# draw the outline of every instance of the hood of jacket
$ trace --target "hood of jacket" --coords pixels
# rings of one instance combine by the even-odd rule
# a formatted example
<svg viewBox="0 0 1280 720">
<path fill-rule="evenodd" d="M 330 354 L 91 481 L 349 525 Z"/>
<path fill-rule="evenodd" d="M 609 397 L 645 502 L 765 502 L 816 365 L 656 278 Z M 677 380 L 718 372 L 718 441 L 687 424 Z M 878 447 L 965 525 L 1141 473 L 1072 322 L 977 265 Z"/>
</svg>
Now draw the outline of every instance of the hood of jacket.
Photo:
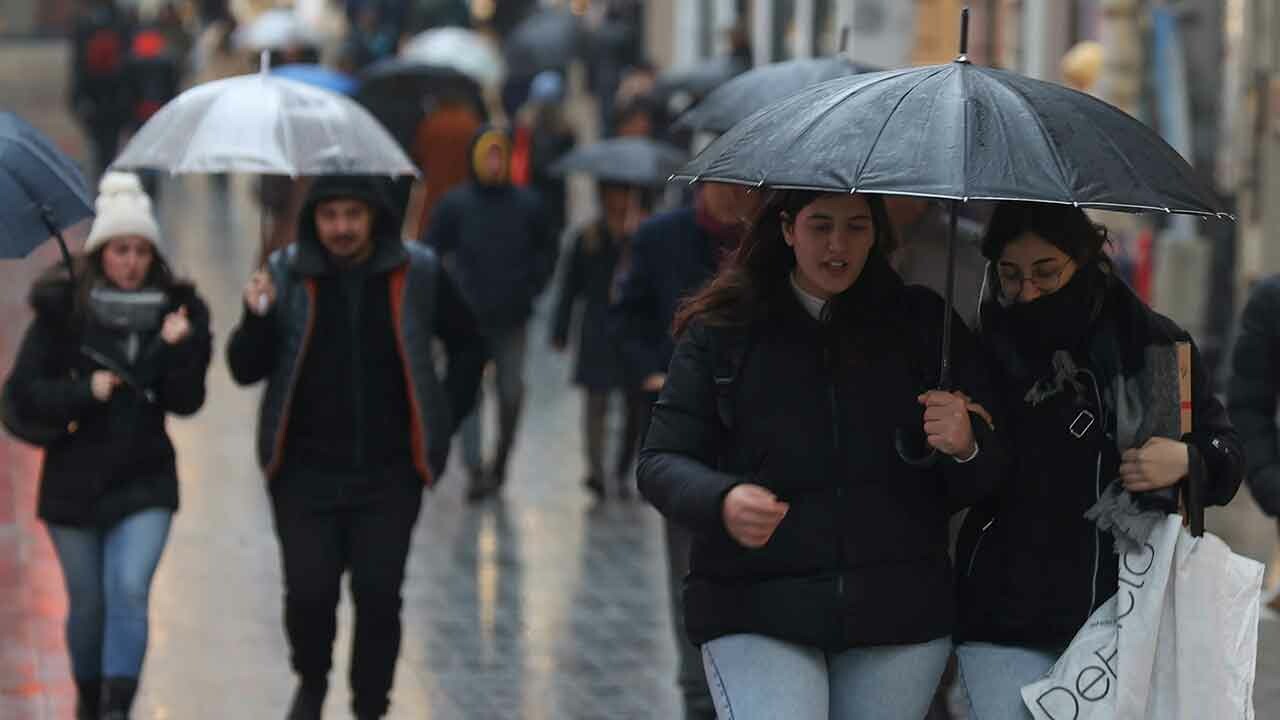
<svg viewBox="0 0 1280 720">
<path fill-rule="evenodd" d="M 316 208 L 325 201 L 339 199 L 351 199 L 363 202 L 371 208 L 374 216 L 371 232 L 375 248 L 371 260 L 380 270 L 407 261 L 400 236 L 401 217 L 392 204 L 386 188 L 387 181 L 380 177 L 361 175 L 320 176 L 311 185 L 299 216 L 297 238 L 299 248 L 294 268 L 305 274 L 314 275 L 326 274 L 334 270 L 325 249 L 319 240 L 315 219 Z"/>
</svg>

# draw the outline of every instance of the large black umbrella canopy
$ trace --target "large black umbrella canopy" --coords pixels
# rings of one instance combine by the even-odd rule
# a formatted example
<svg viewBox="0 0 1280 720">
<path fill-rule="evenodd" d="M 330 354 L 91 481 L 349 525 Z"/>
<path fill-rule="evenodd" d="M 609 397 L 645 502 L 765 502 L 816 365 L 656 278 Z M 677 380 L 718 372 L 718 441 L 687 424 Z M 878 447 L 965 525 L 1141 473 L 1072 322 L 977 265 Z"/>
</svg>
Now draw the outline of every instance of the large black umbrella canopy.
<svg viewBox="0 0 1280 720">
<path fill-rule="evenodd" d="M 509 71 L 531 75 L 543 70 L 566 68 L 574 58 L 580 55 L 584 44 L 584 38 L 579 17 L 567 9 L 545 9 L 534 12 L 519 23 L 507 36 L 503 42 L 504 59 Z"/>
<path fill-rule="evenodd" d="M 747 71 L 728 80 L 713 90 L 690 110 L 677 119 L 676 125 L 687 129 L 723 133 L 753 113 L 810 86 L 829 80 L 872 71 L 876 68 L 854 62 L 844 55 L 829 57 L 799 59 L 764 65 Z"/>
<path fill-rule="evenodd" d="M 552 165 L 551 170 L 556 173 L 581 172 L 593 175 L 597 181 L 643 187 L 654 187 L 662 185 L 687 159 L 687 153 L 674 146 L 648 138 L 638 137 L 625 137 L 604 140 L 574 149 Z"/>
<path fill-rule="evenodd" d="M 415 130 L 423 117 L 438 103 L 445 100 L 466 102 L 472 105 L 481 117 L 486 117 L 482 92 L 475 80 L 454 69 L 410 60 L 392 58 L 375 63 L 361 72 L 355 99 L 383 123 L 406 151 L 411 149 Z"/>
<path fill-rule="evenodd" d="M 961 200 L 1007 200 L 1070 203 L 1083 207 L 1136 212 L 1155 211 L 1227 216 L 1209 185 L 1154 131 L 1119 109 L 1085 93 L 1002 70 L 973 65 L 962 59 L 947 64 L 863 74 L 817 84 L 751 115 L 713 142 L 675 177 L 785 188 L 899 194 Z"/>
<path fill-rule="evenodd" d="M 70 266 L 69 252 L 60 232 L 93 214 L 93 201 L 77 166 L 45 136 L 18 116 L 9 112 L 0 112 L 0 199 L 0 258 L 24 258 L 51 237 L 56 237 L 65 262 Z"/>
</svg>

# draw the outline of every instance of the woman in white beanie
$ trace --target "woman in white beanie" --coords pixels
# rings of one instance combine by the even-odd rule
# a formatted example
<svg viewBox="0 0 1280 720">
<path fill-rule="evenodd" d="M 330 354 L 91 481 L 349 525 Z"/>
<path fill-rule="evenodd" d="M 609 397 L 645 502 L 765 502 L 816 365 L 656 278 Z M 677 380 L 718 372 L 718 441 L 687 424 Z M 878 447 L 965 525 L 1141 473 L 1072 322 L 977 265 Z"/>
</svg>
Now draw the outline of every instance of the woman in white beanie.
<svg viewBox="0 0 1280 720">
<path fill-rule="evenodd" d="M 179 501 L 174 450 L 165 429 L 166 414 L 191 415 L 202 406 L 211 348 L 208 309 L 191 284 L 175 279 L 161 252 L 160 234 L 148 199 L 136 175 L 112 172 L 102 178 L 96 216 L 83 253 L 73 259 L 71 276 L 59 265 L 36 281 L 30 295 L 36 317 L 27 331 L 4 394 L 16 414 L 33 423 L 66 429 L 45 445 L 37 512 L 47 525 L 64 573 L 70 604 L 66 635 L 78 692 L 77 720 L 127 719 L 140 674 L 148 633 L 148 590 Z"/>
</svg>

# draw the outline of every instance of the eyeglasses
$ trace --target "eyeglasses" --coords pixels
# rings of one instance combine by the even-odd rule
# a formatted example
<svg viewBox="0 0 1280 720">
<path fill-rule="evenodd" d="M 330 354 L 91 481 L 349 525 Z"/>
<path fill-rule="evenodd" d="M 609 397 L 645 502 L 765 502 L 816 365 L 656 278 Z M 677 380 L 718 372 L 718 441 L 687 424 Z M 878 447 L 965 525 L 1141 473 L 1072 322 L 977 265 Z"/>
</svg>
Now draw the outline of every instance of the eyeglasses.
<svg viewBox="0 0 1280 720">
<path fill-rule="evenodd" d="M 1062 277 L 1069 265 L 1070 260 L 1056 267 L 1035 266 L 1028 277 L 1024 275 L 1019 268 L 1003 266 L 998 269 L 998 277 L 1003 297 L 1014 298 L 1020 294 L 1023 284 L 1028 281 L 1040 292 L 1047 294 L 1055 292 L 1060 288 Z"/>
</svg>

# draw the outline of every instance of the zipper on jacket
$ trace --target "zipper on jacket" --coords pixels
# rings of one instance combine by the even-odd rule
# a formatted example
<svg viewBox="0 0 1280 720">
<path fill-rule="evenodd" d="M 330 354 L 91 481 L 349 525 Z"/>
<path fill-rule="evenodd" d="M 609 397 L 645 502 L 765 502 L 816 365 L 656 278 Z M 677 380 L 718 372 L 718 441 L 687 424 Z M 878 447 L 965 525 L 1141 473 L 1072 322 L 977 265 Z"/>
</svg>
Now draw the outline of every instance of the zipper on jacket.
<svg viewBox="0 0 1280 720">
<path fill-rule="evenodd" d="M 971 576 L 980 546 L 988 530 L 995 522 L 994 516 L 982 527 L 972 550 L 966 572 L 966 577 Z"/>
<path fill-rule="evenodd" d="M 1097 590 L 1098 574 L 1101 560 L 1100 555 L 1101 547 L 1100 538 L 1100 531 L 1095 525 L 1093 529 L 1094 551 L 1094 562 L 1091 587 L 1091 597 L 1085 618 L 1085 623 L 1091 615 L 1097 599 Z M 1100 486 L 1102 453 L 1099 452 L 1096 459 L 1095 482 L 1095 502 L 1100 499 L 1101 490 Z"/>
<path fill-rule="evenodd" d="M 833 454 L 836 461 L 836 466 L 839 467 L 841 426 L 839 417 L 835 367 L 835 363 L 830 346 L 826 345 L 823 350 L 823 363 L 829 375 L 829 382 L 828 389 L 831 417 Z M 837 577 L 837 597 L 842 597 L 844 592 L 844 581 L 843 568 L 846 560 L 843 539 L 840 539 L 837 546 L 840 571 Z M 836 477 L 836 483 L 835 494 L 838 499 L 843 497 L 842 478 Z"/>
</svg>

